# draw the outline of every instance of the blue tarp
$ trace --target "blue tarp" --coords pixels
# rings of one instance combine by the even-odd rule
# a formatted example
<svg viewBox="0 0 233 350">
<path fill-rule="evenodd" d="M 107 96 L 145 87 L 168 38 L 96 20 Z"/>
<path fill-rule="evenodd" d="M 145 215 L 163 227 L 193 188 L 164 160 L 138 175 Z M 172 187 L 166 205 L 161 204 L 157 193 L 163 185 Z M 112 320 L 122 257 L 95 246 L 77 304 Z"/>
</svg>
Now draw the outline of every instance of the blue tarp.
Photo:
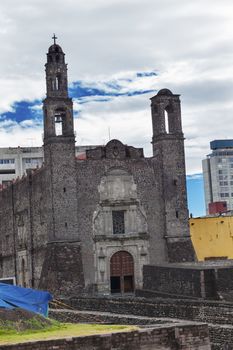
<svg viewBox="0 0 233 350">
<path fill-rule="evenodd" d="M 2 308 L 13 309 L 14 307 L 10 305 L 5 302 L 3 302 L 5 301 L 0 299 L 0 308 Z"/>
<path fill-rule="evenodd" d="M 24 288 L 7 284 L 0 283 L 0 307 L 6 308 L 8 304 L 8 308 L 18 307 L 37 313 L 47 316 L 48 314 L 48 303 L 52 298 L 51 294 L 48 292 L 35 290 L 30 288 Z"/>
</svg>

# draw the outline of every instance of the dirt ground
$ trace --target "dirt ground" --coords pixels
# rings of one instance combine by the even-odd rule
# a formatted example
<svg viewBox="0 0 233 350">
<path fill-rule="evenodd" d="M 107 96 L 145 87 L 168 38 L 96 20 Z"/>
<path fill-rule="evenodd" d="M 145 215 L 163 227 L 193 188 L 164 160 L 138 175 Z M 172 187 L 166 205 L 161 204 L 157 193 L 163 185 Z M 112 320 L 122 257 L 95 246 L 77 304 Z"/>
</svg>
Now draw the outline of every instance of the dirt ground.
<svg viewBox="0 0 233 350">
<path fill-rule="evenodd" d="M 18 308 L 16 308 L 12 310 L 1 308 L 0 309 L 0 328 L 3 329 L 14 329 L 22 331 L 29 329 L 42 329 L 47 327 L 51 325 L 51 321 L 48 319 L 44 317 L 34 313 Z"/>
</svg>

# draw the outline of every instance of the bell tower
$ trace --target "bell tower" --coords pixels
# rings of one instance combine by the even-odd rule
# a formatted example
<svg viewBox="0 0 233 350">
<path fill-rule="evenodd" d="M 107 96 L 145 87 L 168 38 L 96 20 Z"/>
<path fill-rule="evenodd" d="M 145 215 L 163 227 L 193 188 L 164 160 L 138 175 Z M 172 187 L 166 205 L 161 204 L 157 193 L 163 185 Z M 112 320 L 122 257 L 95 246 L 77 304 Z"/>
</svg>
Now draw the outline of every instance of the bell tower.
<svg viewBox="0 0 233 350">
<path fill-rule="evenodd" d="M 65 55 L 62 49 L 56 42 L 55 34 L 53 38 L 54 42 L 49 48 L 47 55 L 47 63 L 45 63 L 47 96 L 43 102 L 44 120 L 44 144 L 46 196 L 44 200 L 47 211 L 47 245 L 45 253 L 45 257 L 42 269 L 39 288 L 50 290 L 53 294 L 65 295 L 70 293 L 69 288 L 78 291 L 84 288 L 84 282 L 82 266 L 81 249 L 77 227 L 77 190 L 76 171 L 75 148 L 75 140 L 73 124 L 73 113 L 72 100 L 68 95 L 67 72 L 67 65 L 65 62 Z"/>
<path fill-rule="evenodd" d="M 194 252 L 190 238 L 188 218 L 185 165 L 184 146 L 184 137 L 182 129 L 180 100 L 179 95 L 173 93 L 167 89 L 161 89 L 157 95 L 151 98 L 151 105 L 153 132 L 152 144 L 153 146 L 153 154 L 156 159 L 161 177 L 162 197 L 164 204 L 164 225 L 165 237 L 167 244 L 168 258 L 170 262 L 189 261 L 194 261 Z"/>
<path fill-rule="evenodd" d="M 56 38 L 54 34 L 54 44 L 50 46 L 47 55 L 47 63 L 45 64 L 46 76 L 46 97 L 43 108 L 44 112 L 44 141 L 45 145 L 52 142 L 69 142 L 74 143 L 73 116 L 73 106 L 72 101 L 68 96 L 67 69 L 67 65 L 65 62 L 65 55 L 61 47 L 56 42 Z"/>
<path fill-rule="evenodd" d="M 65 55 L 62 49 L 56 42 L 56 38 L 54 34 L 54 44 L 50 46 L 47 54 L 46 73 L 46 77 L 47 97 L 45 98 L 43 107 L 44 113 L 44 149 L 45 163 L 50 192 L 49 204 L 51 211 L 51 218 L 49 226 L 49 240 L 56 240 L 54 241 L 76 238 L 77 234 L 76 230 L 77 226 L 76 218 L 77 206 L 75 162 L 75 141 L 73 125 L 73 118 L 72 99 L 68 97 L 67 70 L 67 65 L 65 62 Z"/>
</svg>

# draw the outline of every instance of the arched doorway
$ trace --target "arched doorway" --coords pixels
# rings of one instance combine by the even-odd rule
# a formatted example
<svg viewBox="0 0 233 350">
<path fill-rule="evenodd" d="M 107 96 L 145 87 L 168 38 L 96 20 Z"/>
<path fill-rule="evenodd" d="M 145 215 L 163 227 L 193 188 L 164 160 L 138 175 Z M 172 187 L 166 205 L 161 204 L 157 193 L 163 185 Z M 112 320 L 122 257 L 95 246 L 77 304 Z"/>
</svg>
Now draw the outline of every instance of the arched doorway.
<svg viewBox="0 0 233 350">
<path fill-rule="evenodd" d="M 110 277 L 111 289 L 111 293 L 132 293 L 134 290 L 134 262 L 133 258 L 131 254 L 125 251 L 119 251 L 113 255 L 110 261 Z"/>
</svg>

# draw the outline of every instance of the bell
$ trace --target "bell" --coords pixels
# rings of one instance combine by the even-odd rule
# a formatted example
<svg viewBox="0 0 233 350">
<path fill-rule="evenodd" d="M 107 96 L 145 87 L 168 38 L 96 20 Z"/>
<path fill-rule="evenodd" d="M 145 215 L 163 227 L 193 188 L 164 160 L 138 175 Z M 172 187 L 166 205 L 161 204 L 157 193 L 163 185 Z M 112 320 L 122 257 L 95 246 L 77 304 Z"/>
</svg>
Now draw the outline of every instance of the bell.
<svg viewBox="0 0 233 350">
<path fill-rule="evenodd" d="M 55 116 L 55 122 L 57 123 L 61 123 L 62 121 L 62 117 L 60 115 L 56 115 L 58 116 Z"/>
</svg>

